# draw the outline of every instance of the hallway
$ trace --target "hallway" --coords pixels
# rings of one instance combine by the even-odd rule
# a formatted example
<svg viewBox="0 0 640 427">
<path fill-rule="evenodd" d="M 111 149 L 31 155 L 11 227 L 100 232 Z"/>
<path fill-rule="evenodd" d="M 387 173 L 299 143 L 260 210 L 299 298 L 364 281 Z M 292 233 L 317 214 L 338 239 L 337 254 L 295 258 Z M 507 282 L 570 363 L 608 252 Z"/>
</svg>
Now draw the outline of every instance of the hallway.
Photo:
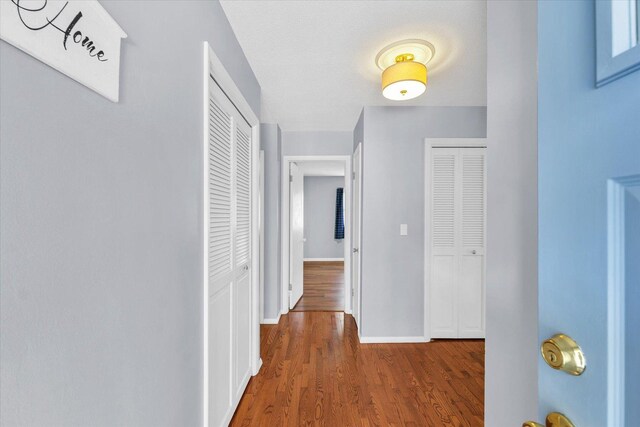
<svg viewBox="0 0 640 427">
<path fill-rule="evenodd" d="M 293 309 L 293 311 L 344 311 L 344 261 L 304 261 L 303 296 Z"/>
<path fill-rule="evenodd" d="M 287 425 L 366 426 L 382 425 L 483 426 L 484 390 L 484 341 L 441 341 L 419 344 L 359 344 L 356 327 L 352 317 L 341 313 L 319 312 L 293 312 L 282 317 L 279 325 L 261 325 L 261 353 L 263 364 L 259 374 L 252 378 L 231 422 L 232 426 L 280 426 Z"/>
</svg>

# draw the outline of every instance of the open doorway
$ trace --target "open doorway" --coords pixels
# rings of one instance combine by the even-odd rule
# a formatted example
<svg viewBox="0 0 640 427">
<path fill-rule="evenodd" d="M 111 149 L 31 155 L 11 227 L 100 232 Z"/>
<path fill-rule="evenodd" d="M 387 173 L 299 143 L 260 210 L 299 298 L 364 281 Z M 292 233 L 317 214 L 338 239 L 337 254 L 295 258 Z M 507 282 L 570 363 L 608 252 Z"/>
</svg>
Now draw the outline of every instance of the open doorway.
<svg viewBox="0 0 640 427">
<path fill-rule="evenodd" d="M 295 163 L 299 170 L 303 184 L 301 196 L 291 191 L 290 198 L 301 197 L 303 203 L 290 203 L 291 212 L 290 221 L 294 222 L 297 217 L 302 217 L 302 251 L 303 260 L 302 295 L 292 308 L 293 311 L 344 311 L 344 258 L 345 218 L 344 205 L 345 167 L 342 161 L 307 161 Z M 299 258 L 300 254 L 290 253 L 293 259 Z M 294 189 L 296 183 L 292 182 L 290 188 Z M 303 212 L 295 212 L 301 208 Z"/>
<path fill-rule="evenodd" d="M 351 180 L 346 178 L 351 176 L 351 165 L 350 156 L 285 157 L 283 164 L 283 196 L 282 219 L 283 241 L 288 243 L 283 249 L 283 272 L 289 273 L 283 275 L 283 298 L 282 305 L 286 311 L 342 311 L 351 314 L 350 259 L 351 248 L 350 237 L 350 206 Z"/>
</svg>

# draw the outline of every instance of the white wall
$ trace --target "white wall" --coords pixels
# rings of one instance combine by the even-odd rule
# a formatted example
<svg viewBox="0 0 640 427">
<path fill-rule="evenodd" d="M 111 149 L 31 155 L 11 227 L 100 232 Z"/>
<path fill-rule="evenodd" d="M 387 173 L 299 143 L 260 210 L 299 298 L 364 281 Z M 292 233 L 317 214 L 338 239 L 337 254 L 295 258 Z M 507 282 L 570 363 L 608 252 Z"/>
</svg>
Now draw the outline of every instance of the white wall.
<svg viewBox="0 0 640 427">
<path fill-rule="evenodd" d="M 251 105 L 259 114 L 260 88 L 218 2 L 194 1 L 100 1 L 130 36 L 123 41 L 120 103 L 115 104 L 6 43 L 0 41 L 0 206 L 0 301 L 1 320 L 0 343 L 0 425 L 7 426 L 197 426 L 202 424 L 203 343 L 202 278 L 202 95 L 203 41 L 208 40 Z"/>
<path fill-rule="evenodd" d="M 362 307 L 360 331 L 363 337 L 424 337 L 424 137 L 484 137 L 486 133 L 486 107 L 393 107 L 364 107 L 363 161 L 362 244 L 360 249 L 362 268 Z M 408 236 L 400 236 L 401 223 L 408 224 Z"/>
<path fill-rule="evenodd" d="M 344 177 L 313 176 L 304 176 L 304 236 L 306 240 L 304 244 L 304 258 L 314 259 L 323 258 L 337 258 L 344 259 L 344 239 L 338 240 L 334 239 L 336 201 L 336 189 L 345 187 Z"/>
<path fill-rule="evenodd" d="M 537 250 L 537 18 L 537 1 L 513 1 L 497 2 L 489 1 L 488 6 L 488 43 L 487 208 L 487 229 L 485 403 L 485 425 L 490 426 L 516 426 L 529 419 L 537 420 L 537 366 L 539 355 L 537 332 Z"/>
<path fill-rule="evenodd" d="M 287 156 L 294 155 L 352 155 L 353 133 L 349 131 L 318 131 L 314 132 L 302 131 L 297 131 L 293 132 L 283 131 L 282 133 L 283 155 Z"/>
</svg>

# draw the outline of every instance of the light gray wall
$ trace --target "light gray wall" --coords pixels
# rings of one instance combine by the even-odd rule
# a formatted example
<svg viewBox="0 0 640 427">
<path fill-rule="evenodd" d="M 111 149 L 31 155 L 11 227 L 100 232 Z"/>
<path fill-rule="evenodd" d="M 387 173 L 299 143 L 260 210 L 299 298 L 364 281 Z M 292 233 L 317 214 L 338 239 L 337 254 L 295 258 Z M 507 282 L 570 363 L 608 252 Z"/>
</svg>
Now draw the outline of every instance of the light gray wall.
<svg viewBox="0 0 640 427">
<path fill-rule="evenodd" d="M 359 143 L 364 143 L 363 139 L 364 133 L 364 108 L 359 117 L 353 132 L 353 152 Z"/>
<path fill-rule="evenodd" d="M 487 229 L 486 297 L 485 422 L 487 426 L 505 426 L 520 425 L 524 420 L 537 419 L 537 367 L 539 355 L 537 332 L 537 135 L 537 2 L 531 1 L 514 2 L 488 2 L 488 76 Z"/>
<path fill-rule="evenodd" d="M 312 132 L 298 131 L 292 132 L 282 131 L 283 155 L 287 156 L 296 155 L 351 155 L 353 150 L 353 133 L 349 131 L 322 131 Z"/>
<path fill-rule="evenodd" d="M 261 147 L 264 151 L 265 176 L 264 185 L 264 237 L 265 241 L 264 268 L 264 317 L 268 319 L 274 319 L 278 317 L 280 311 L 281 291 L 281 267 L 280 256 L 281 252 L 280 233 L 281 151 L 280 127 L 275 124 L 261 124 Z"/>
<path fill-rule="evenodd" d="M 304 176 L 304 236 L 306 240 L 304 244 L 304 258 L 344 258 L 344 239 L 334 240 L 336 193 L 337 188 L 344 188 L 344 177 Z"/>
<path fill-rule="evenodd" d="M 0 41 L 0 199 L 1 363 L 0 378 L 0 424 L 4 426 L 198 426 L 202 424 L 203 279 L 202 274 L 202 90 L 203 41 L 208 39 L 250 104 L 259 113 L 260 89 L 218 2 L 191 1 L 104 1 L 100 2 L 130 36 L 123 41 L 120 104 L 113 103 L 8 44 Z"/>
<path fill-rule="evenodd" d="M 362 275 L 362 337 L 424 336 L 424 320 L 424 137 L 484 137 L 486 133 L 486 107 L 364 107 L 364 139 L 366 148 L 363 152 L 362 244 L 361 249 Z M 400 236 L 400 223 L 408 223 L 408 236 Z"/>
</svg>

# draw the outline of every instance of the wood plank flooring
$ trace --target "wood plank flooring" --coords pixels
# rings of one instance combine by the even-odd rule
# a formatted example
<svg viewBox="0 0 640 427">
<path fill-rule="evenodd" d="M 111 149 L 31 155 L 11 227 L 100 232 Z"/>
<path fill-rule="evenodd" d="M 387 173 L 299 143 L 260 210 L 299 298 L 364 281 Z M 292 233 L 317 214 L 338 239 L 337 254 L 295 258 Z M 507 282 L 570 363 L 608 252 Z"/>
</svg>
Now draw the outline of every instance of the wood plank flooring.
<svg viewBox="0 0 640 427">
<path fill-rule="evenodd" d="M 344 311 L 344 262 L 328 261 L 304 261 L 304 282 L 303 295 L 292 311 Z"/>
<path fill-rule="evenodd" d="M 455 426 L 482 426 L 484 407 L 484 340 L 450 340 L 416 344 L 359 344 L 355 322 L 351 316 L 336 312 L 292 312 L 282 317 L 278 325 L 263 325 L 261 329 L 261 353 L 263 365 L 258 375 L 252 378 L 231 422 L 232 426 Z"/>
</svg>

